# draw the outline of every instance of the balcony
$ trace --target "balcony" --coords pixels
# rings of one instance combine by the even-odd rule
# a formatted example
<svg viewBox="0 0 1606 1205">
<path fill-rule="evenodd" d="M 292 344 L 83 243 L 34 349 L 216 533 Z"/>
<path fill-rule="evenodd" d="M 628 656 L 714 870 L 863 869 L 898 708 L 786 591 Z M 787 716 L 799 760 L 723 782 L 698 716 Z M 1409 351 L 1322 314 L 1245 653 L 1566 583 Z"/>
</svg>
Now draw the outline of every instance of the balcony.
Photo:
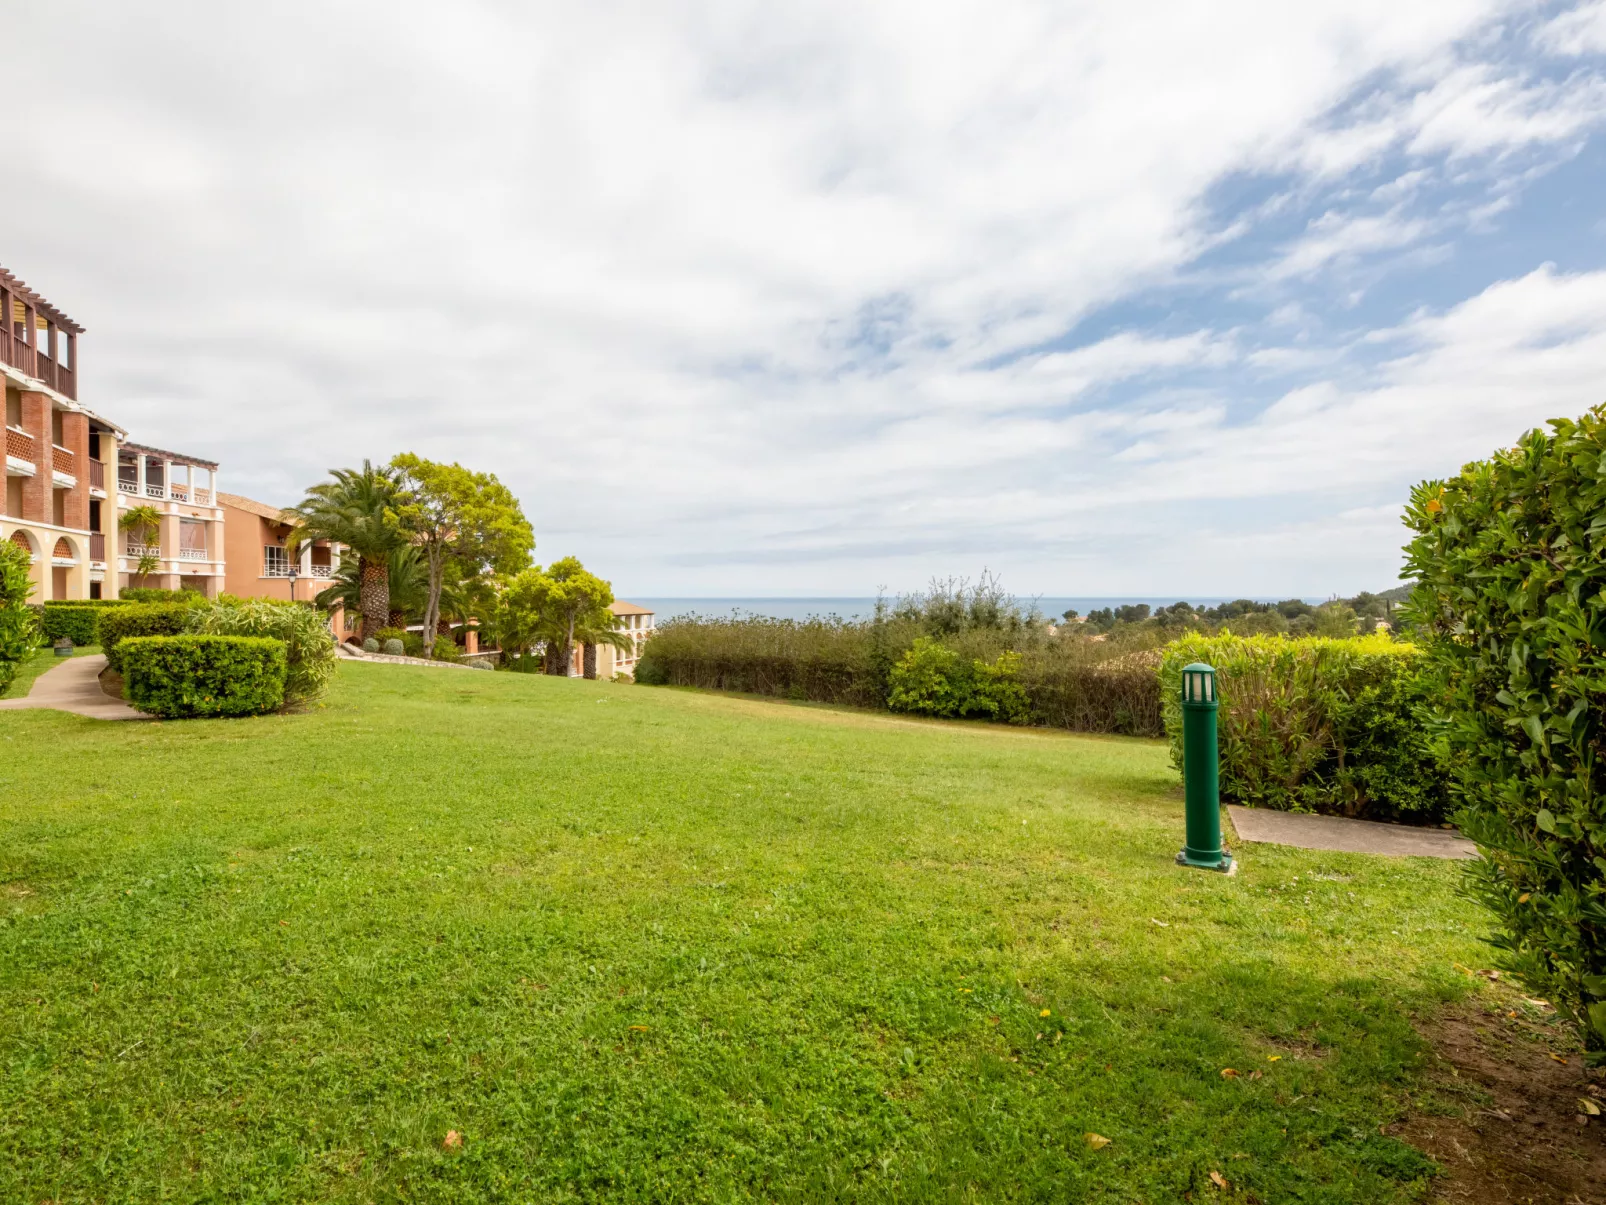
<svg viewBox="0 0 1606 1205">
<path fill-rule="evenodd" d="M 310 566 L 310 576 L 314 578 L 324 579 L 328 579 L 332 577 L 332 567 L 329 565 L 314 564 Z"/>
<path fill-rule="evenodd" d="M 30 465 L 36 464 L 37 458 L 36 446 L 33 437 L 20 429 L 8 426 L 5 430 L 5 453 L 8 458 L 24 462 Z"/>
<path fill-rule="evenodd" d="M 167 497 L 167 492 L 165 487 L 160 483 L 154 483 L 147 481 L 145 488 L 145 496 L 157 499 L 163 499 Z"/>
<path fill-rule="evenodd" d="M 90 459 L 89 463 L 91 488 L 105 492 L 105 466 L 103 462 Z"/>
<path fill-rule="evenodd" d="M 71 451 L 55 444 L 52 448 L 52 467 L 54 472 L 70 477 L 75 477 L 75 456 Z"/>
<path fill-rule="evenodd" d="M 137 559 L 148 556 L 161 559 L 162 555 L 160 547 L 133 543 L 129 543 L 126 547 L 125 556 Z"/>
<path fill-rule="evenodd" d="M 179 559 L 183 560 L 198 561 L 205 561 L 209 559 L 206 549 L 202 548 L 181 548 L 179 551 Z"/>
<path fill-rule="evenodd" d="M 188 487 L 175 482 L 168 490 L 168 497 L 174 501 L 183 502 L 188 502 L 190 499 Z"/>
<path fill-rule="evenodd" d="M 138 492 L 138 484 L 137 479 L 127 478 L 120 475 L 117 482 L 117 488 L 120 493 L 137 496 Z"/>
<path fill-rule="evenodd" d="M 90 558 L 92 562 L 104 563 L 106 556 L 106 536 L 101 533 L 91 533 L 90 540 Z"/>
<path fill-rule="evenodd" d="M 70 399 L 76 399 L 77 336 L 83 329 L 11 274 L 0 268 L 0 356 L 0 360 Z"/>
</svg>

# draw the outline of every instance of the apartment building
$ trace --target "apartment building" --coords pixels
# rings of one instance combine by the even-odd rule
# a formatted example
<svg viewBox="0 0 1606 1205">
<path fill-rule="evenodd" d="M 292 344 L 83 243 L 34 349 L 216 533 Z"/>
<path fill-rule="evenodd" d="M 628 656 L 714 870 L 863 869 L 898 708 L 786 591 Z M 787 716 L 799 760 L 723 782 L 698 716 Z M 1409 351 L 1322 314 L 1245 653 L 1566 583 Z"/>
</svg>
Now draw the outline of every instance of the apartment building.
<svg viewBox="0 0 1606 1205">
<path fill-rule="evenodd" d="M 239 597 L 262 597 L 307 602 L 329 586 L 339 564 L 339 547 L 322 540 L 306 544 L 293 554 L 288 547 L 295 527 L 294 516 L 280 508 L 239 495 L 224 493 L 216 495 L 226 515 L 226 591 Z M 336 632 L 344 631 L 337 623 Z"/>
<path fill-rule="evenodd" d="M 107 495 L 108 465 L 114 465 L 125 433 L 78 402 L 78 337 L 84 329 L 10 273 L 0 267 L 0 373 L 5 385 L 5 491 L 0 520 L 0 538 L 24 548 L 32 557 L 35 600 L 114 597 L 119 577 L 108 561 L 108 547 L 115 548 L 117 507 Z"/>
<path fill-rule="evenodd" d="M 217 497 L 218 466 L 215 462 L 125 441 L 118 446 L 116 490 L 118 516 L 117 571 L 119 588 L 131 586 L 194 590 L 213 598 L 222 592 L 225 579 L 225 512 Z M 136 508 L 147 508 L 158 516 L 155 526 L 128 528 L 121 521 Z"/>
</svg>

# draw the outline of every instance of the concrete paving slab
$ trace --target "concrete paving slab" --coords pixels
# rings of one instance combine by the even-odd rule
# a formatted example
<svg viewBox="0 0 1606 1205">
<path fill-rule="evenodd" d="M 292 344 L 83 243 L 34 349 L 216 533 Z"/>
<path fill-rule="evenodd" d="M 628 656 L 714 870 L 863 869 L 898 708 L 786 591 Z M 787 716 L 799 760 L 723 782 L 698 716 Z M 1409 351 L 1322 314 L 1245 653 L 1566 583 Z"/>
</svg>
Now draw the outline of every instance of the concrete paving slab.
<svg viewBox="0 0 1606 1205">
<path fill-rule="evenodd" d="M 143 720 L 151 718 L 104 693 L 98 676 L 107 664 L 103 653 L 70 658 L 39 676 L 32 685 L 28 695 L 20 699 L 0 700 L 0 709 L 12 710 L 31 709 L 54 709 L 102 720 Z"/>
<path fill-rule="evenodd" d="M 1279 810 L 1228 805 L 1229 815 L 1241 841 L 1277 844 L 1307 849 L 1365 853 L 1386 856 L 1410 856 L 1467 859 L 1479 857 L 1475 845 L 1452 830 L 1397 825 L 1328 816 L 1283 812 Z"/>
</svg>

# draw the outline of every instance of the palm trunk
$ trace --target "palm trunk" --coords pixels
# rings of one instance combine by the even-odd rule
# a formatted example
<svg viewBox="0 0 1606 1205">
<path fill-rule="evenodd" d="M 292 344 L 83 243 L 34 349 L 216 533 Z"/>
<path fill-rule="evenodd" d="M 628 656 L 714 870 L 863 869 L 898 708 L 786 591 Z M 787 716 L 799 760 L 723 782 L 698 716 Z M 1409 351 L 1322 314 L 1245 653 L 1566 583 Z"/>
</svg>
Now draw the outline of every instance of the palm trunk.
<svg viewBox="0 0 1606 1205">
<path fill-rule="evenodd" d="M 362 636 L 365 640 L 376 635 L 379 630 L 387 625 L 389 618 L 389 595 L 388 568 L 384 561 L 361 557 L 359 563 L 360 587 L 360 599 L 362 615 Z"/>
</svg>

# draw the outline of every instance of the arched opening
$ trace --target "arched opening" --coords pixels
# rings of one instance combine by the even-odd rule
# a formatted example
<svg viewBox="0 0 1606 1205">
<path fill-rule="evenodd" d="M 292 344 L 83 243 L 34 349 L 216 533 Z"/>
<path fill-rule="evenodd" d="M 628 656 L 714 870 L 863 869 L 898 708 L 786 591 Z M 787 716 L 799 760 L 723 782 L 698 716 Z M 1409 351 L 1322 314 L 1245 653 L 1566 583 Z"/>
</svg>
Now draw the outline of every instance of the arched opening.
<svg viewBox="0 0 1606 1205">
<path fill-rule="evenodd" d="M 13 531 L 10 537 L 10 542 L 24 550 L 31 556 L 36 555 L 31 539 L 25 531 L 19 529 Z"/>
<path fill-rule="evenodd" d="M 64 536 L 58 539 L 52 554 L 53 559 L 74 559 L 72 549 L 68 541 Z"/>
</svg>

